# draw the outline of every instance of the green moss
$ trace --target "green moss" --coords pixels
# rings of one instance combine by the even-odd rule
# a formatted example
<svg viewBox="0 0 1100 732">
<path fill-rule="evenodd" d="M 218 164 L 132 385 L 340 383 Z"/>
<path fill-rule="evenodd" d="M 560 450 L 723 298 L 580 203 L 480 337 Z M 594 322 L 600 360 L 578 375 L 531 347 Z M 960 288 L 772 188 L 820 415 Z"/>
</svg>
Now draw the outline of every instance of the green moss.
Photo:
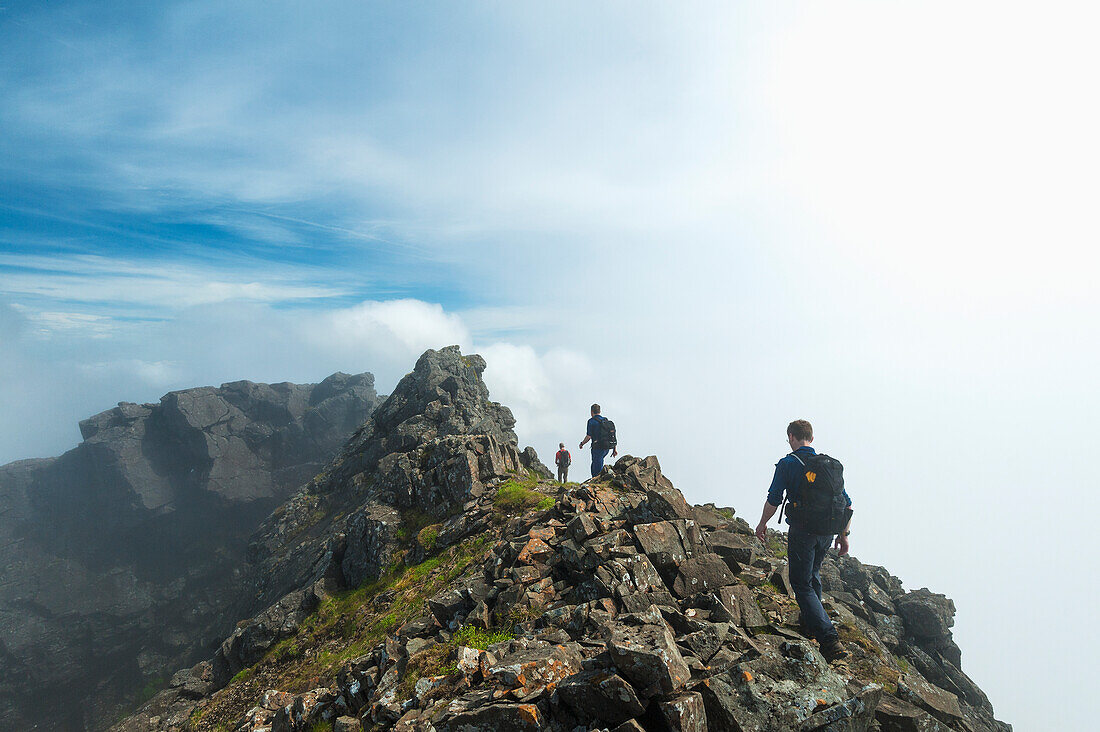
<svg viewBox="0 0 1100 732">
<path fill-rule="evenodd" d="M 878 646 L 854 626 L 848 623 L 841 623 L 837 629 L 839 637 L 843 641 L 856 643 L 866 652 L 880 657 L 881 652 Z"/>
<path fill-rule="evenodd" d="M 417 536 L 418 543 L 428 552 L 434 551 L 442 524 L 436 523 L 422 528 Z"/>
<path fill-rule="evenodd" d="M 250 667 L 241 670 L 231 679 L 230 684 L 236 684 L 245 682 L 253 675 L 254 669 Z"/>
<path fill-rule="evenodd" d="M 165 678 L 157 676 L 148 679 L 139 692 L 136 706 L 140 706 L 149 700 L 166 685 Z"/>
<path fill-rule="evenodd" d="M 426 560 L 420 564 L 410 568 L 409 573 L 414 581 L 422 581 L 426 576 L 439 567 L 443 560 L 437 556 Z"/>
</svg>

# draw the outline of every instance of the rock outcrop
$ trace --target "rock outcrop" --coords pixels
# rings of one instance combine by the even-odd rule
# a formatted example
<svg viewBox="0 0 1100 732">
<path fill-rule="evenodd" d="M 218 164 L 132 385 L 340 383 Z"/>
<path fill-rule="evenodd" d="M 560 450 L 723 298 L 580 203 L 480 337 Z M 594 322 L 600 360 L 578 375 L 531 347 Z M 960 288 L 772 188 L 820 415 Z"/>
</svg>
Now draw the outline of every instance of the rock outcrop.
<svg viewBox="0 0 1100 732">
<path fill-rule="evenodd" d="M 242 594 L 239 580 L 249 537 L 270 512 L 325 465 L 380 402 L 371 374 L 336 374 L 315 385 L 234 383 L 169 393 L 157 404 L 124 403 L 80 423 L 83 443 L 59 458 L 21 461 L 0 468 L 0 729 L 81 729 L 107 726 L 125 708 L 166 683 L 173 670 L 206 656 L 251 606 L 252 598 Z"/>
<path fill-rule="evenodd" d="M 546 479 L 535 455 L 517 450 L 510 412 L 490 401 L 479 378 L 485 363 L 453 348 L 429 352 L 321 475 L 276 511 L 253 538 L 246 581 L 260 604 L 206 660 L 177 673 L 166 688 L 115 730 L 220 730 L 288 732 L 317 729 L 464 732 L 484 730 L 634 731 L 679 730 L 1011 730 L 995 718 L 989 701 L 961 669 L 961 655 L 950 634 L 954 604 L 926 589 L 908 593 L 888 571 L 848 557 L 829 557 L 823 571 L 826 602 L 851 658 L 831 665 L 799 630 L 797 605 L 790 594 L 779 534 L 761 544 L 731 509 L 691 505 L 663 474 L 656 458 L 623 457 L 593 480 L 564 486 Z"/>
</svg>

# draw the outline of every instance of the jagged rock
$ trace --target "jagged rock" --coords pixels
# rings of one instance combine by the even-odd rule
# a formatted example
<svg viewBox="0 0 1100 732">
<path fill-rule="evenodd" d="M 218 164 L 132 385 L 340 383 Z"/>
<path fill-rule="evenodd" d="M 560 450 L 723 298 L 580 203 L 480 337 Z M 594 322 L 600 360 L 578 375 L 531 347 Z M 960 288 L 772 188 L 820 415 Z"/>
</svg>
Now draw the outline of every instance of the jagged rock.
<svg viewBox="0 0 1100 732">
<path fill-rule="evenodd" d="M 671 694 L 683 687 L 690 678 L 690 672 L 676 645 L 670 628 L 662 621 L 657 623 L 631 627 L 618 623 L 610 625 L 606 634 L 608 650 L 612 658 L 623 674 L 634 686 L 643 698 Z"/>
<path fill-rule="evenodd" d="M 694 506 L 694 518 L 703 528 L 709 531 L 727 530 L 734 523 L 735 509 L 727 507 L 719 508 L 713 503 Z"/>
<path fill-rule="evenodd" d="M 335 719 L 333 723 L 333 732 L 359 732 L 362 727 L 360 721 L 354 717 L 342 716 Z"/>
<path fill-rule="evenodd" d="M 877 706 L 875 712 L 875 719 L 884 732 L 946 732 L 947 728 L 928 712 L 920 708 L 902 701 L 890 695 L 884 695 Z"/>
<path fill-rule="evenodd" d="M 957 697 L 952 693 L 932 685 L 918 675 L 911 671 L 903 676 L 898 683 L 898 697 L 930 712 L 941 721 L 949 725 L 963 716 Z"/>
<path fill-rule="evenodd" d="M 723 559 L 713 554 L 704 554 L 686 560 L 678 566 L 672 588 L 677 595 L 682 598 L 703 592 L 710 592 L 729 585 L 735 581 L 735 577 L 728 567 Z"/>
<path fill-rule="evenodd" d="M 801 732 L 862 732 L 868 729 L 875 719 L 875 712 L 884 692 L 880 686 L 874 685 L 864 689 L 854 696 L 839 704 L 834 705 L 814 714 L 800 724 L 798 728 Z"/>
<path fill-rule="evenodd" d="M 393 509 L 382 506 L 371 506 L 355 513 L 348 519 L 346 531 L 347 542 L 341 566 L 346 584 L 351 587 L 357 587 L 365 580 L 378 578 L 393 561 L 393 538 L 394 528 L 400 519 L 399 514 Z"/>
<path fill-rule="evenodd" d="M 755 732 L 762 729 L 762 724 L 752 712 L 750 706 L 755 704 L 750 694 L 744 694 L 720 676 L 712 676 L 695 685 L 692 690 L 700 694 L 705 708 L 709 728 L 716 730 L 737 730 L 743 732 Z"/>
<path fill-rule="evenodd" d="M 634 530 L 638 542 L 642 549 L 659 570 L 670 570 L 687 560 L 688 554 L 684 547 L 680 537 L 680 533 L 674 524 L 668 521 L 635 525 Z"/>
<path fill-rule="evenodd" d="M 557 645 L 520 651 L 504 658 L 488 670 L 488 677 L 506 689 L 520 689 L 529 690 L 557 683 L 581 670 L 581 659 L 578 653 L 564 646 Z"/>
<path fill-rule="evenodd" d="M 79 424 L 84 442 L 61 457 L 0 466 L 0 611 L 5 636 L 0 686 L 11 692 L 0 694 L 0 728 L 17 730 L 43 724 L 61 730 L 103 725 L 132 702 L 146 680 L 171 677 L 173 670 L 193 664 L 207 654 L 210 639 L 226 636 L 242 616 L 242 604 L 252 591 L 240 582 L 239 570 L 245 562 L 245 540 L 290 493 L 318 473 L 379 402 L 371 374 L 334 374 L 319 384 L 259 384 L 243 381 L 172 392 L 155 404 L 122 403 Z M 203 690 L 201 683 L 176 687 L 191 698 Z M 52 710 L 49 722 L 41 720 L 41 709 Z"/>
<path fill-rule="evenodd" d="M 671 729 L 681 732 L 707 732 L 708 726 L 706 713 L 702 695 L 696 692 L 691 692 L 679 694 L 659 703 L 660 712 Z"/>
<path fill-rule="evenodd" d="M 459 713 L 437 726 L 438 732 L 496 732 L 500 730 L 514 730 L 518 732 L 529 730 L 536 732 L 544 728 L 544 716 L 537 706 L 533 704 L 498 703 Z"/>
<path fill-rule="evenodd" d="M 735 562 L 739 565 L 747 565 L 752 563 L 755 553 L 752 541 L 742 535 L 720 530 L 708 533 L 706 538 L 710 549 L 726 560 Z"/>
<path fill-rule="evenodd" d="M 557 693 L 565 704 L 572 709 L 578 719 L 590 722 L 598 722 L 608 725 L 616 725 L 641 714 L 645 711 L 645 706 L 639 699 L 632 686 L 624 679 L 614 672 L 602 669 L 582 672 L 565 679 L 558 687 Z"/>
<path fill-rule="evenodd" d="M 938 639 L 950 637 L 950 628 L 954 623 L 955 606 L 953 602 L 941 594 L 933 593 L 924 588 L 907 593 L 896 600 L 897 611 L 904 621 L 907 632 L 918 639 Z"/>
</svg>

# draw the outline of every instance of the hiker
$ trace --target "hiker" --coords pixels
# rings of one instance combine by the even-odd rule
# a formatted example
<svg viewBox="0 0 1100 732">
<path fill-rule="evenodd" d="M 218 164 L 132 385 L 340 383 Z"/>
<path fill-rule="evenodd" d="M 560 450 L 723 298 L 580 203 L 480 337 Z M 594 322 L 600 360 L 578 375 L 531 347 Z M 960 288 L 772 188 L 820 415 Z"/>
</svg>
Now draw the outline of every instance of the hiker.
<svg viewBox="0 0 1100 732">
<path fill-rule="evenodd" d="M 851 501 L 843 487 L 842 464 L 827 455 L 817 453 L 811 445 L 813 438 L 812 426 L 807 420 L 795 420 L 787 427 L 787 439 L 792 452 L 778 462 L 758 526 L 755 532 L 760 541 L 766 540 L 766 524 L 783 503 L 785 492 L 788 529 L 788 566 L 790 583 L 800 609 L 800 623 L 805 634 L 818 640 L 822 654 L 830 662 L 849 655 L 839 641 L 838 634 L 822 605 L 820 570 L 825 555 L 833 542 L 841 555 L 848 554 L 851 515 Z"/>
<path fill-rule="evenodd" d="M 601 409 L 600 404 L 591 404 L 591 416 L 587 423 L 587 434 L 580 444 L 580 449 L 584 449 L 585 444 L 592 440 L 591 456 L 591 474 L 593 478 L 602 471 L 604 460 L 610 450 L 613 457 L 617 455 L 617 440 L 614 422 L 600 415 Z"/>
<path fill-rule="evenodd" d="M 560 450 L 556 453 L 555 460 L 557 467 L 558 482 L 563 483 L 567 482 L 568 471 L 571 463 L 571 455 L 565 448 L 563 441 L 559 446 Z"/>
</svg>

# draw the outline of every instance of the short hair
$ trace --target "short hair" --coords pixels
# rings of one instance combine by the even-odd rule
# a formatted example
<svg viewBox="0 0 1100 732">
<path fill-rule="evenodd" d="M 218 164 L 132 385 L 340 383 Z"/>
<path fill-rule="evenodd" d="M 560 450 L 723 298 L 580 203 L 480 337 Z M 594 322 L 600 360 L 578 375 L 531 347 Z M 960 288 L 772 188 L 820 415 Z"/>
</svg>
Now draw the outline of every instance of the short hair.
<svg viewBox="0 0 1100 732">
<path fill-rule="evenodd" d="M 595 403 L 591 405 L 591 412 L 594 414 L 600 414 L 601 410 L 601 408 L 599 404 Z"/>
<path fill-rule="evenodd" d="M 813 430 L 811 424 L 806 420 L 800 419 L 791 422 L 787 428 L 787 434 L 796 439 L 802 441 L 813 441 Z"/>
<path fill-rule="evenodd" d="M 563 443 L 559 443 L 559 448 L 564 448 L 564 443 L 562 442 Z"/>
</svg>

